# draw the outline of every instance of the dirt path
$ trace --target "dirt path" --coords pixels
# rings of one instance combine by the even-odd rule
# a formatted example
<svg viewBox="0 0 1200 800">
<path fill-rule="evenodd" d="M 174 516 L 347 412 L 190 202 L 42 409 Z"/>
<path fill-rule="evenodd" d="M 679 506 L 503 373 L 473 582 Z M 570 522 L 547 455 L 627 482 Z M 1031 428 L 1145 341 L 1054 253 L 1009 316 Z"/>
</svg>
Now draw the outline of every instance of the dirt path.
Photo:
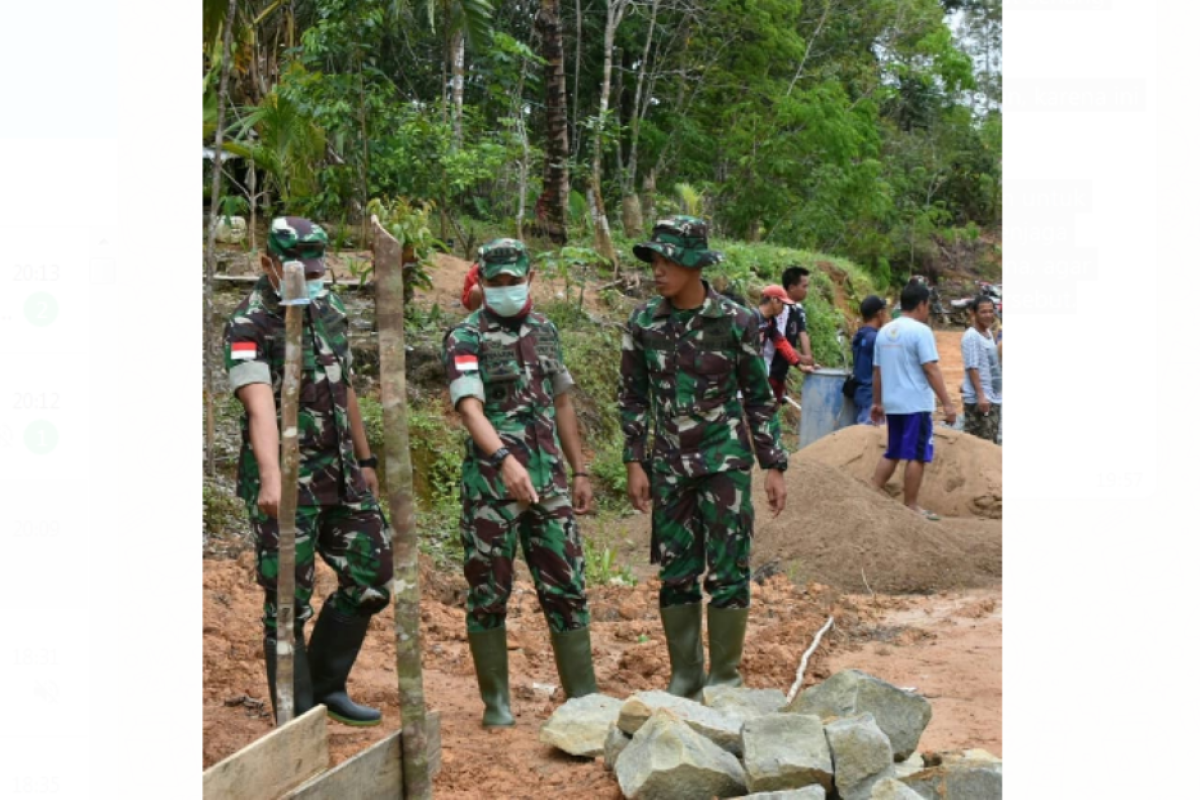
<svg viewBox="0 0 1200 800">
<path fill-rule="evenodd" d="M 979 591 L 907 598 L 901 605 L 851 634 L 856 643 L 832 654 L 827 665 L 832 672 L 850 668 L 862 670 L 900 687 L 915 687 L 933 705 L 933 717 L 920 742 L 920 751 L 957 750 L 980 747 L 1002 758 L 1002 602 L 1000 588 Z M 853 597 L 854 602 L 870 607 L 870 597 Z"/>
</svg>

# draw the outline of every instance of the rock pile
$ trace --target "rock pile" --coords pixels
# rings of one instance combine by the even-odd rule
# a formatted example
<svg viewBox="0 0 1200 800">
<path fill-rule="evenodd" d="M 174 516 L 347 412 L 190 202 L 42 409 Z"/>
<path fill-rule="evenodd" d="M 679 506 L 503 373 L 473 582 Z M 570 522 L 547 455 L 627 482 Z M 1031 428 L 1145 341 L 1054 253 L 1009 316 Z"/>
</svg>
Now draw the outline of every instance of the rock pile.
<svg viewBox="0 0 1200 800">
<path fill-rule="evenodd" d="M 1002 761 L 981 750 L 923 756 L 917 753 L 918 741 L 932 714 L 926 699 L 857 670 L 846 670 L 799 694 L 790 705 L 781 691 L 722 687 L 705 688 L 702 703 L 656 691 L 639 692 L 624 700 L 597 694 L 564 702 L 541 728 L 541 741 L 578 756 L 603 757 L 625 797 L 643 800 L 688 800 L 713 797 L 742 797 L 760 800 L 921 800 L 988 800 L 1001 798 Z"/>
</svg>

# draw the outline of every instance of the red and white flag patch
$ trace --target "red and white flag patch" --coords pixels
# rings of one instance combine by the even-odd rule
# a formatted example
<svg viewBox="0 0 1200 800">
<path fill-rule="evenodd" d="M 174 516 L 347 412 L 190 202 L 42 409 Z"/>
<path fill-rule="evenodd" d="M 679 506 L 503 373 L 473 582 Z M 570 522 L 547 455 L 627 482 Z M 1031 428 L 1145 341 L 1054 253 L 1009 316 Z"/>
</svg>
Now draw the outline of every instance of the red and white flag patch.
<svg viewBox="0 0 1200 800">
<path fill-rule="evenodd" d="M 455 366 L 459 372 L 477 371 L 479 369 L 477 355 L 456 355 L 454 358 Z"/>
<path fill-rule="evenodd" d="M 256 359 L 257 349 L 255 342 L 235 342 L 231 344 L 231 355 L 232 359 L 237 360 Z"/>
</svg>

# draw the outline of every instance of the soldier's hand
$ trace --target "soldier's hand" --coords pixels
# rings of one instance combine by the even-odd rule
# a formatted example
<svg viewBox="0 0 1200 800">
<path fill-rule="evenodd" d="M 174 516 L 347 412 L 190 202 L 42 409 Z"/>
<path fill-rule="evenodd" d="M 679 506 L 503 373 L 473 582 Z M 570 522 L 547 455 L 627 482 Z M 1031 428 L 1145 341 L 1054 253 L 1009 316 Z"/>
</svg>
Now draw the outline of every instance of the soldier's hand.
<svg viewBox="0 0 1200 800">
<path fill-rule="evenodd" d="M 777 517 L 784 509 L 786 502 L 787 490 L 783 472 L 776 469 L 769 469 L 766 473 L 766 490 L 769 506 L 773 517 Z"/>
<path fill-rule="evenodd" d="M 593 500 L 593 491 L 591 486 L 589 477 L 586 475 L 578 475 L 573 478 L 572 485 L 573 510 L 575 514 L 579 515 L 588 513 L 592 510 Z"/>
<path fill-rule="evenodd" d="M 278 472 L 271 474 L 265 474 L 261 476 L 260 489 L 257 501 L 257 506 L 261 512 L 272 518 L 278 518 L 281 496 L 281 476 Z"/>
<path fill-rule="evenodd" d="M 503 462 L 501 466 L 501 477 L 508 493 L 519 503 L 523 505 L 537 504 L 539 499 L 526 469 L 515 457 L 510 455 Z"/>
<path fill-rule="evenodd" d="M 374 467 L 362 467 L 361 471 L 365 484 L 375 498 L 379 499 L 379 485 L 377 473 Z"/>
<path fill-rule="evenodd" d="M 631 462 L 627 464 L 627 495 L 634 508 L 644 513 L 649 513 L 651 504 L 649 479 L 640 463 Z"/>
</svg>

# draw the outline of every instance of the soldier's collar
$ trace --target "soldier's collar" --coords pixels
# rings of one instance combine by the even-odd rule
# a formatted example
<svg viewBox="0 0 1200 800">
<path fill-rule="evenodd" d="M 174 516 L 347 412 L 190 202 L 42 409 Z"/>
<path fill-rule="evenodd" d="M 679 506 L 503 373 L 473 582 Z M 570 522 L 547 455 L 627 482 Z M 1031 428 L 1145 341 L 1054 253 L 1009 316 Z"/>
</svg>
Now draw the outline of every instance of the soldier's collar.
<svg viewBox="0 0 1200 800">
<path fill-rule="evenodd" d="M 698 315 L 713 318 L 718 318 L 724 315 L 719 296 L 712 288 L 708 281 L 701 279 L 706 291 L 705 299 L 698 309 Z M 669 317 L 674 308 L 670 301 L 664 298 L 660 298 L 660 302 L 654 311 L 653 316 L 657 318 Z"/>
<path fill-rule="evenodd" d="M 260 297 L 262 306 L 268 311 L 273 314 L 278 315 L 282 314 L 281 298 L 266 275 L 262 275 L 256 283 L 255 288 Z"/>
</svg>

